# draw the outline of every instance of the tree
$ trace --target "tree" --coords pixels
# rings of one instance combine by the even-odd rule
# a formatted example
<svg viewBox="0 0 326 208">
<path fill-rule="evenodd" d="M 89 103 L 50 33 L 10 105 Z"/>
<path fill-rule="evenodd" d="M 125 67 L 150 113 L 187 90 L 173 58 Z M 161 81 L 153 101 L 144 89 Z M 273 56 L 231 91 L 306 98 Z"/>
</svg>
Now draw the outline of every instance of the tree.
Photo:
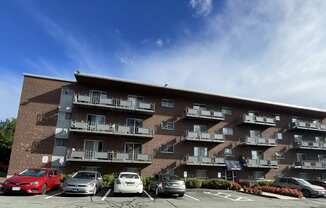
<svg viewBox="0 0 326 208">
<path fill-rule="evenodd" d="M 0 163 L 8 164 L 10 157 L 11 148 L 13 140 L 15 129 L 16 123 L 16 119 L 7 119 L 4 121 L 0 121 Z"/>
</svg>

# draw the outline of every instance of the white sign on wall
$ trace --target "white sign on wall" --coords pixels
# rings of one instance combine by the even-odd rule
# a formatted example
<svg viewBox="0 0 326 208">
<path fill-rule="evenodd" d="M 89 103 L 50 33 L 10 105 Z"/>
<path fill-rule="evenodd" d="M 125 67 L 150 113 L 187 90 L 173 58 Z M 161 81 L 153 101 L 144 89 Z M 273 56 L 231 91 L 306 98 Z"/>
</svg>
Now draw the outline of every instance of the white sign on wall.
<svg viewBox="0 0 326 208">
<path fill-rule="evenodd" d="M 48 156 L 42 156 L 42 163 L 48 163 Z"/>
<path fill-rule="evenodd" d="M 187 178 L 187 171 L 184 171 L 184 178 Z"/>
<path fill-rule="evenodd" d="M 218 172 L 218 176 L 216 177 L 221 178 L 221 172 Z"/>
</svg>

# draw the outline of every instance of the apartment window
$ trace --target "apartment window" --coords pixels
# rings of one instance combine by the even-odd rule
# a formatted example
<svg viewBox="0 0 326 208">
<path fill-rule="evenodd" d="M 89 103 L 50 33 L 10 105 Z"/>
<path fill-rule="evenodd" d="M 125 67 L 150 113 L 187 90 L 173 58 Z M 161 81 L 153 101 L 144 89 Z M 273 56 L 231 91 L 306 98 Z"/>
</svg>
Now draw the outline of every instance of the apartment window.
<svg viewBox="0 0 326 208">
<path fill-rule="evenodd" d="M 208 171 L 206 170 L 196 170 L 195 174 L 196 178 L 207 178 L 207 177 L 208 173 L 207 175 Z"/>
<path fill-rule="evenodd" d="M 174 153 L 174 144 L 165 144 L 160 147 L 160 152 L 163 153 Z"/>
<path fill-rule="evenodd" d="M 282 140 L 283 138 L 283 134 L 281 133 L 276 133 L 275 136 L 277 140 Z"/>
<path fill-rule="evenodd" d="M 161 129 L 168 130 L 175 130 L 175 122 L 173 121 L 162 121 L 161 124 Z"/>
<path fill-rule="evenodd" d="M 256 150 L 252 150 L 251 153 L 251 159 L 254 160 L 262 160 L 263 158 L 263 154 L 260 152 Z"/>
<path fill-rule="evenodd" d="M 229 107 L 222 107 L 221 111 L 222 111 L 223 114 L 228 115 L 232 115 L 232 109 Z"/>
<path fill-rule="evenodd" d="M 142 119 L 132 118 L 127 118 L 127 126 L 131 127 L 136 128 L 140 127 L 141 129 L 143 126 L 143 121 Z"/>
<path fill-rule="evenodd" d="M 66 147 L 68 143 L 68 140 L 67 139 L 57 138 L 55 140 L 55 146 L 62 146 Z"/>
<path fill-rule="evenodd" d="M 231 156 L 232 154 L 232 149 L 230 148 L 225 148 L 224 151 L 224 155 L 227 156 Z"/>
<path fill-rule="evenodd" d="M 194 147 L 194 156 L 201 157 L 207 157 L 208 155 L 208 151 L 207 147 Z"/>
<path fill-rule="evenodd" d="M 103 115 L 96 115 L 90 114 L 87 116 L 87 120 L 90 125 L 103 124 L 105 124 L 105 116 Z"/>
<path fill-rule="evenodd" d="M 234 133 L 234 132 L 233 128 L 224 127 L 222 131 L 223 132 L 223 136 L 224 135 L 232 136 Z"/>
<path fill-rule="evenodd" d="M 175 101 L 171 99 L 162 99 L 161 102 L 161 107 L 170 108 L 174 108 L 175 106 Z"/>
<path fill-rule="evenodd" d="M 207 132 L 208 131 L 207 126 L 203 125 L 199 125 L 195 124 L 197 125 L 193 125 L 193 131 L 196 132 L 200 133 L 203 132 Z"/>
<path fill-rule="evenodd" d="M 203 104 L 200 104 L 196 103 L 194 104 L 193 105 L 193 109 L 200 110 L 201 109 L 202 110 L 206 110 L 207 109 L 207 105 Z"/>
<path fill-rule="evenodd" d="M 249 135 L 250 137 L 254 138 L 261 137 L 261 132 L 256 130 L 250 130 Z"/>
<path fill-rule="evenodd" d="M 254 179 L 264 179 L 265 178 L 265 174 L 264 171 L 254 171 L 253 174 Z"/>
</svg>

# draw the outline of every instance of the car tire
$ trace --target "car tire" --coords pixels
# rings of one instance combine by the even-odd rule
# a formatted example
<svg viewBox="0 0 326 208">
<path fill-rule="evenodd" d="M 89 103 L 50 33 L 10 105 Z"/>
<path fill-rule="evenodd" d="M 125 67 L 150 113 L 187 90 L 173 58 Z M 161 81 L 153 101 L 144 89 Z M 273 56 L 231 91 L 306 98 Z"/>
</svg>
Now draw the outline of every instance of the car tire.
<svg viewBox="0 0 326 208">
<path fill-rule="evenodd" d="M 47 184 L 43 184 L 41 190 L 41 194 L 44 195 L 47 193 Z"/>
<path fill-rule="evenodd" d="M 177 195 L 180 197 L 184 197 L 184 193 L 181 193 Z"/>
<path fill-rule="evenodd" d="M 305 189 L 303 189 L 302 192 L 305 198 L 306 197 L 311 197 L 311 192 L 309 190 Z"/>
</svg>

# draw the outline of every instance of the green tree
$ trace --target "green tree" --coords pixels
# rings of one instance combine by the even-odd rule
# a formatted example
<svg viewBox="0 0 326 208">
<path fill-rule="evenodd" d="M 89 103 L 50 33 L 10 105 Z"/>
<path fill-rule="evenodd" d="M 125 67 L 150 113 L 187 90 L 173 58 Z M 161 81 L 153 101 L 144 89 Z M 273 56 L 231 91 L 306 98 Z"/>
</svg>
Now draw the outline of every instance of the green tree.
<svg viewBox="0 0 326 208">
<path fill-rule="evenodd" d="M 15 129 L 16 123 L 16 119 L 7 119 L 4 121 L 0 121 L 0 163 L 8 164 L 10 157 L 11 148 L 13 140 Z"/>
</svg>

